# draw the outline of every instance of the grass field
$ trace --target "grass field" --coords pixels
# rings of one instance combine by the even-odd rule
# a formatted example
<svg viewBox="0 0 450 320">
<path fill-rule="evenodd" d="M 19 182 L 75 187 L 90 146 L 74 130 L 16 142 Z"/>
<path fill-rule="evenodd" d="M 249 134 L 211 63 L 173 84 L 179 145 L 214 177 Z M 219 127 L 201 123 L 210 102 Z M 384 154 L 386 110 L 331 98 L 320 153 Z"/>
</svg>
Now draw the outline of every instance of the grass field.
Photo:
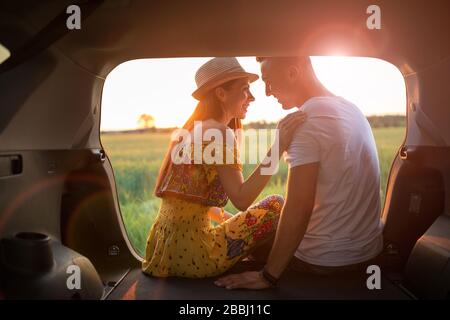
<svg viewBox="0 0 450 320">
<path fill-rule="evenodd" d="M 167 149 L 170 134 L 152 133 L 140 134 L 128 133 L 126 134 L 102 134 L 102 143 L 113 166 L 119 198 L 121 211 L 129 237 L 137 251 L 142 255 L 145 249 L 146 237 L 159 209 L 160 199 L 153 196 L 153 190 L 160 164 Z M 377 128 L 373 130 L 375 136 L 380 162 L 382 190 L 382 200 L 384 200 L 385 189 L 388 175 L 393 158 L 404 138 L 405 128 L 401 127 L 394 128 Z M 287 175 L 287 165 L 282 161 L 277 174 L 272 178 L 259 198 L 273 193 L 284 194 L 284 187 Z M 252 172 L 254 165 L 244 164 L 244 177 Z M 230 212 L 238 212 L 229 201 L 225 209 Z"/>
</svg>

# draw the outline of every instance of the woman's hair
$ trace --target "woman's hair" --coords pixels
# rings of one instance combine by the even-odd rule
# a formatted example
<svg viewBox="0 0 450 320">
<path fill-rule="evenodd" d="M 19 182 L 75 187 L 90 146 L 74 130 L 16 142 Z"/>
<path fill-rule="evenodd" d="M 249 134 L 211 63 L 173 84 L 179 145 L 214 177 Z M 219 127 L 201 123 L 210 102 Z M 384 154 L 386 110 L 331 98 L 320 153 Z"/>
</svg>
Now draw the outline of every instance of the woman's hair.
<svg viewBox="0 0 450 320">
<path fill-rule="evenodd" d="M 194 111 L 185 123 L 182 128 L 190 131 L 193 129 L 195 121 L 203 121 L 209 119 L 220 119 L 223 115 L 224 111 L 221 103 L 215 93 L 215 88 L 207 93 L 198 103 Z M 169 171 L 172 165 L 171 154 L 172 149 L 177 141 L 171 141 L 167 152 L 162 163 L 156 182 L 154 192 L 158 196 L 157 192 L 166 175 Z M 232 118 L 227 126 L 233 130 L 237 130 L 242 128 L 241 120 L 237 118 Z M 238 80 L 232 80 L 219 86 L 220 87 L 226 90 L 230 89 Z"/>
</svg>

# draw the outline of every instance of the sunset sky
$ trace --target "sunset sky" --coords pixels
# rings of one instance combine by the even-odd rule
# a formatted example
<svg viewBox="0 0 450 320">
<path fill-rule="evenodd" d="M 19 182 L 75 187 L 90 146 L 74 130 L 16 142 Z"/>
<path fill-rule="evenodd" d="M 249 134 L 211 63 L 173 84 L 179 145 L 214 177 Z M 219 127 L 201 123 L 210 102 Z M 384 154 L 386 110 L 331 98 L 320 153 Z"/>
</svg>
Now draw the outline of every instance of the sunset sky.
<svg viewBox="0 0 450 320">
<path fill-rule="evenodd" d="M 194 77 L 196 70 L 210 58 L 178 58 L 174 59 L 145 59 L 129 61 L 118 66 L 109 74 L 105 82 L 102 99 L 101 126 L 101 131 L 135 129 L 138 125 L 137 120 L 140 114 L 145 113 L 154 116 L 156 127 L 166 127 L 181 126 L 189 116 L 195 107 L 197 101 L 190 95 L 196 88 Z M 311 57 L 314 69 L 320 81 L 332 92 L 353 102 L 367 115 L 400 114 L 404 115 L 406 111 L 406 95 L 404 81 L 400 71 L 393 65 L 382 60 L 371 58 L 337 57 Z M 273 97 L 266 97 L 262 80 L 258 80 L 252 84 L 250 89 L 256 99 L 250 106 L 244 123 L 258 120 L 275 121 L 293 111 L 283 111 L 281 107 Z M 244 69 L 260 75 L 260 68 L 254 57 L 237 58 Z"/>
</svg>

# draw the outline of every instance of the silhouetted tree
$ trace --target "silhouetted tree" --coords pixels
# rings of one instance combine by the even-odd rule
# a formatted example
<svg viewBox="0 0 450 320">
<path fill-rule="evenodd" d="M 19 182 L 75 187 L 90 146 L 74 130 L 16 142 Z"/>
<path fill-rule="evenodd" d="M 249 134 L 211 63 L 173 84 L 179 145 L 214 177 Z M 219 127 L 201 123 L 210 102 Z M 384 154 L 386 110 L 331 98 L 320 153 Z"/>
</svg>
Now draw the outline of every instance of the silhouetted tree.
<svg viewBox="0 0 450 320">
<path fill-rule="evenodd" d="M 141 114 L 138 119 L 138 123 L 141 127 L 146 128 L 154 128 L 155 126 L 155 121 L 154 117 L 148 114 Z"/>
</svg>

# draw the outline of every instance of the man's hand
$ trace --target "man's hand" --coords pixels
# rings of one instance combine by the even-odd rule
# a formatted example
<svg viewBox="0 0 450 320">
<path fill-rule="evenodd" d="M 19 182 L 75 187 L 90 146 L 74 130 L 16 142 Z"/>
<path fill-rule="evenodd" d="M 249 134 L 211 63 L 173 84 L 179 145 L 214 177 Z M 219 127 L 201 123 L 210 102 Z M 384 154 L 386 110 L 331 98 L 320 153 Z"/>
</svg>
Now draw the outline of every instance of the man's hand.
<svg viewBox="0 0 450 320">
<path fill-rule="evenodd" d="M 214 282 L 217 286 L 221 287 L 225 287 L 227 289 L 265 289 L 271 287 L 264 279 L 259 271 L 248 271 L 250 272 L 245 272 L 238 274 L 234 274 L 230 275 L 220 278 Z"/>
</svg>

